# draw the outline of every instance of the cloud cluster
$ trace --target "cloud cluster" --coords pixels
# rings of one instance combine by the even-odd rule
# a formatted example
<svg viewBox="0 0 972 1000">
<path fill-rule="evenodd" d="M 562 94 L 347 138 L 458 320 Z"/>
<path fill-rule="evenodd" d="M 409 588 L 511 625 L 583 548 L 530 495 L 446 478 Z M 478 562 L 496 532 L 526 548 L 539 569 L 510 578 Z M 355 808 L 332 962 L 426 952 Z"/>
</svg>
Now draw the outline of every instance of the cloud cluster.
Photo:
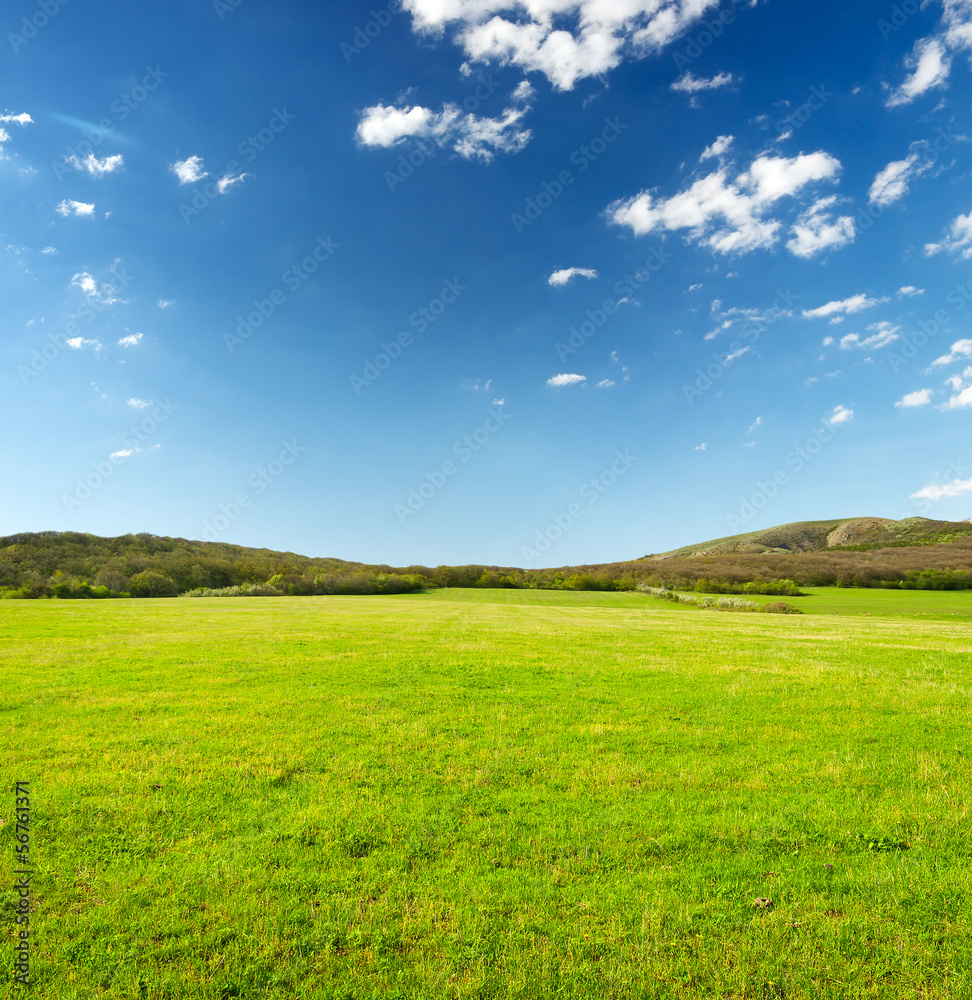
<svg viewBox="0 0 972 1000">
<path fill-rule="evenodd" d="M 854 347 L 863 349 L 884 347 L 899 339 L 897 332 L 900 328 L 886 321 L 868 325 L 867 330 L 871 332 L 871 336 L 863 338 L 857 333 L 848 334 L 841 338 L 840 345 L 841 349 L 848 349 Z"/>
<path fill-rule="evenodd" d="M 92 177 L 99 178 L 120 169 L 124 164 L 123 156 L 119 154 L 98 159 L 93 153 L 89 152 L 83 160 L 76 155 L 68 156 L 64 162 L 79 171 L 86 171 Z"/>
<path fill-rule="evenodd" d="M 92 217 L 96 206 L 92 203 L 83 203 L 73 200 L 65 199 L 58 204 L 56 209 L 57 213 L 63 217 L 73 216 L 78 217 Z"/>
<path fill-rule="evenodd" d="M 910 103 L 928 91 L 946 84 L 951 70 L 952 54 L 972 47 L 972 0 L 944 0 L 942 19 L 935 33 L 917 41 L 905 64 L 910 74 L 889 96 L 887 106 L 894 107 Z"/>
<path fill-rule="evenodd" d="M 609 205 L 607 212 L 611 223 L 630 227 L 637 236 L 660 230 L 689 230 L 689 239 L 720 254 L 745 253 L 761 248 L 769 249 L 777 245 L 784 222 L 769 215 L 781 199 L 795 197 L 812 183 L 835 180 L 841 168 L 840 162 L 829 154 L 819 151 L 790 158 L 762 155 L 753 161 L 748 170 L 731 176 L 729 166 L 721 164 L 718 170 L 698 178 L 685 190 L 669 198 L 657 198 L 647 191 Z M 796 256 L 811 257 L 828 248 L 842 245 L 854 239 L 854 222 L 850 217 L 834 219 L 828 214 L 835 198 L 818 199 L 799 218 L 791 230 L 792 238 L 786 245 Z M 731 137 L 721 136 L 705 153 L 717 156 L 728 147 Z"/>
<path fill-rule="evenodd" d="M 497 152 L 516 153 L 523 149 L 531 139 L 533 132 L 520 126 L 520 121 L 531 109 L 526 100 L 532 95 L 532 88 L 521 86 L 513 93 L 513 103 L 496 118 L 481 117 L 447 102 L 439 113 L 420 105 L 400 107 L 379 104 L 366 108 L 362 113 L 357 128 L 357 140 L 364 146 L 389 148 L 409 139 L 429 140 L 441 147 L 449 147 L 466 159 L 478 158 L 488 163 Z"/>
<path fill-rule="evenodd" d="M 705 15 L 707 11 L 718 6 L 719 0 L 526 0 L 403 0 L 403 7 L 412 17 L 414 31 L 439 35 L 448 27 L 471 62 L 511 65 L 544 74 L 555 88 L 570 91 L 578 80 L 603 74 L 619 65 L 624 58 L 640 59 L 665 47 Z"/>
</svg>

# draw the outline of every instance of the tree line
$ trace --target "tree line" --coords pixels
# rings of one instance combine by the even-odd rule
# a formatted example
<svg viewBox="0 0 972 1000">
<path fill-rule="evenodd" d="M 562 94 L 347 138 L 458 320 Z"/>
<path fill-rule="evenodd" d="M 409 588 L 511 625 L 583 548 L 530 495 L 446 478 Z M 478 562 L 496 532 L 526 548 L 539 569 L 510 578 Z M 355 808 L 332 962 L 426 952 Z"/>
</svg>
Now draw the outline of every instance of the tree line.
<svg viewBox="0 0 972 1000">
<path fill-rule="evenodd" d="M 762 594 L 792 596 L 803 586 L 828 586 L 955 590 L 972 588 L 972 536 L 961 537 L 949 543 L 801 552 L 723 553 L 703 556 L 649 557 L 628 562 L 545 569 L 526 569 L 480 565 L 391 567 L 231 545 L 139 534 L 108 538 L 76 532 L 39 532 L 0 537 L 0 598 L 98 598 L 131 597 L 281 596 L 335 594 L 403 594 L 444 587 L 629 591 L 644 586 L 719 595 Z"/>
</svg>

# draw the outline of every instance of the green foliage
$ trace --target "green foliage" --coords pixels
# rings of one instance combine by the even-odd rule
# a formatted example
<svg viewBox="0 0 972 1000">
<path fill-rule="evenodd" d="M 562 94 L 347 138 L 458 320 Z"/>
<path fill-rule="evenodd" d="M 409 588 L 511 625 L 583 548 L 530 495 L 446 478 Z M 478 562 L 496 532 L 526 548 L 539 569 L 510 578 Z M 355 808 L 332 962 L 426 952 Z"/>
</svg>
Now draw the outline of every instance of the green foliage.
<svg viewBox="0 0 972 1000">
<path fill-rule="evenodd" d="M 131 592 L 133 597 L 144 598 L 174 597 L 179 595 L 178 585 L 170 577 L 153 570 L 146 570 L 133 576 L 131 582 Z"/>
</svg>

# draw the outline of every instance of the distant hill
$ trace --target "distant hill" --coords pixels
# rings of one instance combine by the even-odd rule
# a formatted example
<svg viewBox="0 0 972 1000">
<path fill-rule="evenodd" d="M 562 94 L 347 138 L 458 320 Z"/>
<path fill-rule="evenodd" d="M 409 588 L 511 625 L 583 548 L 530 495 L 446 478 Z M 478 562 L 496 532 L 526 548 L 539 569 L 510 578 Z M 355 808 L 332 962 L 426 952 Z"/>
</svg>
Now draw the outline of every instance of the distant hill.
<svg viewBox="0 0 972 1000">
<path fill-rule="evenodd" d="M 854 549 L 858 551 L 880 548 L 948 543 L 972 534 L 972 521 L 951 522 L 915 517 L 898 520 L 876 517 L 860 517 L 823 521 L 797 522 L 691 545 L 645 558 L 663 559 L 736 553 L 743 554 L 816 552 L 831 549 Z"/>
</svg>

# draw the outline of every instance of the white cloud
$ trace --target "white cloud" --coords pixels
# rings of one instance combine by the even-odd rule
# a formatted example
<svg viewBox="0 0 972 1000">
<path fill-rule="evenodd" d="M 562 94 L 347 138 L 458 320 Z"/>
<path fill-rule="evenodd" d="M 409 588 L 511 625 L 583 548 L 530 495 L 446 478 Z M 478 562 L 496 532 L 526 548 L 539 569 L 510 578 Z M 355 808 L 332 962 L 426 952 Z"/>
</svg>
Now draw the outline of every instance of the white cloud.
<svg viewBox="0 0 972 1000">
<path fill-rule="evenodd" d="M 834 337 L 828 336 L 822 340 L 822 346 L 827 347 L 833 345 L 834 341 Z"/>
<path fill-rule="evenodd" d="M 912 143 L 908 157 L 902 160 L 891 162 L 877 174 L 869 190 L 869 202 L 883 207 L 898 201 L 908 193 L 910 181 L 932 168 L 933 160 L 923 161 L 916 147 L 920 144 Z"/>
<path fill-rule="evenodd" d="M 853 314 L 890 300 L 886 298 L 869 298 L 861 293 L 843 300 L 835 300 L 811 310 L 804 310 L 802 314 L 804 318 L 820 318 L 837 314 Z"/>
<path fill-rule="evenodd" d="M 856 333 L 848 334 L 841 338 L 840 345 L 841 349 L 848 349 L 854 347 L 863 349 L 884 347 L 900 338 L 897 332 L 900 328 L 886 321 L 871 324 L 866 328 L 873 333 L 870 337 L 862 338 Z"/>
<path fill-rule="evenodd" d="M 78 217 L 84 216 L 89 217 L 93 215 L 95 207 L 94 204 L 83 203 L 72 200 L 62 200 L 58 205 L 56 209 L 57 213 L 63 217 L 71 215 Z"/>
<path fill-rule="evenodd" d="M 160 298 L 158 301 L 157 306 L 160 309 L 164 309 L 169 307 L 175 304 L 173 300 L 169 300 Z"/>
<path fill-rule="evenodd" d="M 44 248 L 41 252 L 46 255 L 56 255 L 58 252 L 57 248 L 50 246 Z"/>
<path fill-rule="evenodd" d="M 66 340 L 67 345 L 71 348 L 77 350 L 87 346 L 93 346 L 96 350 L 100 350 L 102 346 L 98 340 L 94 339 L 86 339 L 81 337 L 77 337 Z"/>
<path fill-rule="evenodd" d="M 751 346 L 745 346 L 734 352 L 729 354 L 724 360 L 724 364 L 727 365 L 738 359 L 751 351 Z"/>
<path fill-rule="evenodd" d="M 123 156 L 119 154 L 105 157 L 99 160 L 94 154 L 89 152 L 82 161 L 75 155 L 68 156 L 65 161 L 79 171 L 85 170 L 93 177 L 97 178 L 120 169 L 124 164 Z"/>
<path fill-rule="evenodd" d="M 567 284 L 573 277 L 581 277 L 592 279 L 598 277 L 598 272 L 593 269 L 574 267 L 554 271 L 548 278 L 548 284 L 554 286 L 559 286 Z"/>
<path fill-rule="evenodd" d="M 498 399 L 493 399 L 491 405 L 498 406 L 505 405 L 505 398 Z"/>
<path fill-rule="evenodd" d="M 14 114 L 6 113 L 0 116 L 0 122 L 5 123 L 14 123 L 22 126 L 33 123 L 32 117 L 27 113 Z"/>
<path fill-rule="evenodd" d="M 900 296 L 908 296 L 910 297 L 924 294 L 925 289 L 920 289 L 914 286 L 909 285 L 907 286 L 903 286 L 899 289 L 897 294 Z"/>
<path fill-rule="evenodd" d="M 734 136 L 719 136 L 713 143 L 704 150 L 699 159 L 700 163 L 711 158 L 719 158 L 729 149 L 734 140 Z M 691 286 L 694 287 L 702 287 L 700 286 Z"/>
<path fill-rule="evenodd" d="M 926 500 L 934 502 L 946 498 L 950 498 L 972 492 L 972 479 L 966 480 L 954 480 L 948 483 L 940 484 L 930 484 L 910 495 L 911 500 Z"/>
<path fill-rule="evenodd" d="M 127 400 L 127 405 L 136 409 L 143 409 L 152 405 L 151 401 L 139 399 L 134 397 Z"/>
<path fill-rule="evenodd" d="M 95 278 L 88 272 L 79 272 L 73 276 L 70 285 L 79 289 L 92 301 L 106 307 L 124 301 L 114 296 L 115 286 L 108 284 L 99 284 Z"/>
<path fill-rule="evenodd" d="M 953 390 L 954 394 L 942 405 L 941 409 L 948 410 L 972 407 L 972 366 L 968 366 L 960 375 L 952 376 L 946 380 L 946 384 Z"/>
<path fill-rule="evenodd" d="M 836 201 L 836 196 L 820 199 L 800 216 L 798 220 L 791 229 L 792 237 L 785 246 L 795 255 L 806 260 L 828 249 L 836 249 L 854 241 L 855 235 L 854 217 L 850 216 L 834 217 L 827 211 Z"/>
<path fill-rule="evenodd" d="M 247 173 L 242 173 L 234 176 L 227 173 L 217 181 L 217 188 L 219 193 L 223 194 L 231 187 L 242 182 L 251 175 Z"/>
<path fill-rule="evenodd" d="M 941 356 L 932 362 L 930 369 L 947 365 L 952 363 L 960 359 L 972 357 L 972 338 L 957 341 L 952 344 L 949 354 Z"/>
<path fill-rule="evenodd" d="M 607 378 L 602 380 L 598 383 L 595 388 L 599 389 L 603 389 L 613 387 L 616 385 L 616 381 Z"/>
<path fill-rule="evenodd" d="M 629 226 L 637 236 L 659 230 L 689 229 L 689 240 L 694 240 L 718 253 L 744 253 L 760 248 L 771 248 L 777 243 L 782 221 L 765 217 L 772 206 L 785 197 L 794 197 L 810 183 L 835 179 L 841 165 L 838 160 L 823 151 L 790 158 L 763 155 L 754 160 L 747 171 L 730 178 L 726 166 L 695 180 L 689 188 L 667 199 L 655 199 L 647 190 L 629 199 L 615 202 L 607 208 L 609 222 Z"/>
<path fill-rule="evenodd" d="M 450 26 L 469 60 L 482 63 L 494 62 L 544 74 L 556 89 L 570 90 L 579 79 L 603 74 L 619 65 L 624 58 L 638 59 L 662 49 L 718 5 L 719 0 L 530 0 L 522 3 L 511 0 L 404 0 L 403 7 L 412 14 L 413 31 L 437 35 Z"/>
<path fill-rule="evenodd" d="M 523 149 L 532 137 L 532 131 L 518 127 L 518 123 L 532 108 L 521 99 L 532 92 L 518 87 L 513 95 L 516 105 L 504 109 L 500 118 L 482 118 L 470 112 L 465 112 L 453 103 L 445 104 L 441 112 L 418 106 L 400 108 L 381 104 L 366 108 L 362 113 L 357 129 L 358 140 L 363 146 L 392 147 L 407 139 L 428 140 L 442 147 L 449 147 L 467 160 L 476 157 L 489 163 L 496 152 L 515 153 Z"/>
<path fill-rule="evenodd" d="M 111 454 L 109 457 L 112 460 L 130 457 L 133 453 L 133 449 L 129 449 L 125 450 L 121 450 Z"/>
<path fill-rule="evenodd" d="M 887 106 L 892 107 L 908 103 L 927 91 L 945 83 L 950 71 L 950 60 L 941 41 L 935 38 L 927 38 L 916 42 L 913 52 L 906 60 L 906 64 L 913 72 L 888 99 Z"/>
<path fill-rule="evenodd" d="M 966 215 L 958 215 L 950 225 L 947 236 L 939 244 L 931 243 L 925 245 L 925 252 L 929 256 L 944 250 L 953 251 L 962 251 L 962 257 L 966 259 L 972 258 L 972 210 Z"/>
<path fill-rule="evenodd" d="M 135 333 L 122 338 L 117 341 L 118 346 L 129 347 L 136 346 L 143 340 L 144 334 L 140 333 Z"/>
<path fill-rule="evenodd" d="M 699 451 L 703 451 L 703 452 L 707 450 L 707 444 L 704 442 L 699 445 L 694 447 L 694 450 Z"/>
<path fill-rule="evenodd" d="M 929 389 L 922 389 L 906 394 L 902 399 L 895 403 L 895 407 L 902 407 L 907 408 L 924 406 L 930 403 L 933 390 Z"/>
<path fill-rule="evenodd" d="M 197 156 L 192 156 L 182 161 L 178 161 L 170 165 L 170 169 L 176 174 L 180 184 L 186 184 L 195 183 L 203 179 L 208 176 L 208 172 L 204 170 L 202 157 Z"/>
<path fill-rule="evenodd" d="M 582 383 L 586 381 L 586 376 L 575 374 L 559 374 L 547 380 L 547 385 L 553 387 L 560 387 Z"/>
<path fill-rule="evenodd" d="M 747 433 L 750 434 L 756 429 L 762 425 L 762 417 L 759 415 L 751 426 L 748 429 Z"/>
<path fill-rule="evenodd" d="M 831 415 L 827 418 L 826 422 L 832 426 L 836 426 L 850 421 L 854 415 L 854 411 L 842 405 L 838 405 L 834 409 Z"/>
<path fill-rule="evenodd" d="M 693 94 L 702 91 L 718 89 L 729 86 L 734 82 L 731 74 L 723 72 L 711 78 L 697 78 L 688 70 L 670 86 L 673 91 L 682 92 Z"/>
</svg>

